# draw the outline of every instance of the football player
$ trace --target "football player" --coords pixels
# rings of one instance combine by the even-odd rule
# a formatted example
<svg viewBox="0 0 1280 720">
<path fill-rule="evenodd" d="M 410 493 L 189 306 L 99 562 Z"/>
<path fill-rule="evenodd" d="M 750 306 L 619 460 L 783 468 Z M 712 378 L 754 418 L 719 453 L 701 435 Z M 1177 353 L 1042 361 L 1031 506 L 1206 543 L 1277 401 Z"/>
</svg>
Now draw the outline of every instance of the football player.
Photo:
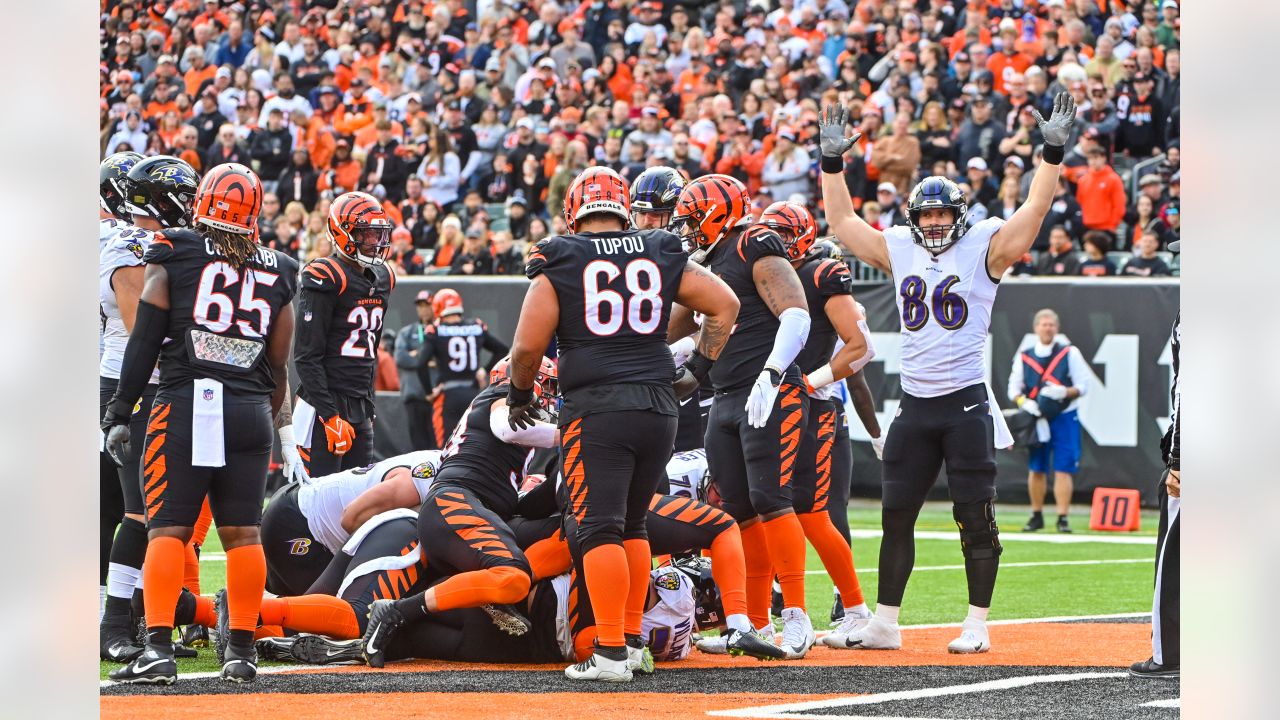
<svg viewBox="0 0 1280 720">
<path fill-rule="evenodd" d="M 485 383 L 494 365 L 509 352 L 509 347 L 489 332 L 486 324 L 478 318 L 465 318 L 462 298 L 456 290 L 445 288 L 436 292 L 432 299 L 432 308 L 436 321 L 427 327 L 422 352 L 431 356 L 435 361 L 437 383 L 428 396 L 432 400 L 434 416 L 446 433 L 451 432 Z M 480 360 L 480 349 L 490 351 L 489 362 L 482 366 Z M 441 436 L 438 441 L 442 446 L 446 439 Z"/>
<path fill-rule="evenodd" d="M 849 632 L 851 626 L 868 621 L 871 614 L 864 602 L 849 543 L 834 526 L 828 508 L 834 493 L 833 482 L 848 485 L 850 464 L 837 465 L 837 428 L 844 424 L 844 399 L 836 395 L 836 383 L 858 371 L 875 357 L 865 316 L 852 295 L 852 276 L 846 263 L 825 256 L 821 248 L 813 248 L 817 230 L 808 209 L 796 203 L 778 202 L 767 207 L 759 221 L 779 234 L 804 289 L 811 319 L 810 335 L 796 362 L 805 374 L 810 407 L 797 463 L 793 502 L 807 539 L 814 547 L 845 604 L 840 631 Z M 839 450 L 850 452 L 847 438 Z M 841 348 L 834 350 L 839 339 Z"/>
<path fill-rule="evenodd" d="M 378 200 L 363 192 L 348 192 L 335 199 L 330 207 L 327 231 L 335 251 L 332 256 L 314 260 L 305 267 L 300 284 L 295 362 L 300 380 L 298 408 L 294 418 L 293 432 L 310 476 L 320 476 L 370 464 L 373 454 L 374 376 L 388 298 L 395 285 L 395 273 L 384 263 L 390 248 L 391 223 Z"/>
<path fill-rule="evenodd" d="M 1066 92 L 1058 94 L 1048 122 L 1033 109 L 1045 141 L 1043 159 L 1033 178 L 1027 200 L 1008 220 L 993 217 L 966 227 L 967 202 L 959 186 L 943 176 L 925 177 L 908 195 L 907 225 L 878 230 L 863 222 L 854 211 L 843 179 L 843 155 L 860 136 L 844 137 L 849 111 L 840 105 L 827 106 L 819 118 L 822 178 L 828 223 L 837 239 L 865 263 L 892 275 L 901 317 L 902 354 L 900 376 L 904 396 L 886 438 L 883 453 L 882 543 L 876 615 L 869 623 L 845 637 L 847 647 L 897 649 L 902 643 L 897 619 L 914 560 L 914 526 L 920 510 L 945 461 L 954 518 L 959 528 L 969 595 L 969 610 L 959 637 L 947 646 L 952 653 L 980 653 L 991 648 L 986 622 L 1002 549 L 994 513 L 996 466 L 993 446 L 1005 447 L 1013 443 L 985 379 L 985 348 L 998 282 L 1008 268 L 1029 250 L 1051 205 L 1075 113 L 1075 102 Z"/>
<path fill-rule="evenodd" d="M 728 284 L 743 306 L 723 354 L 709 374 L 716 392 L 709 415 L 706 442 L 708 459 L 727 512 L 740 524 L 746 557 L 749 622 L 759 629 L 769 625 L 770 577 L 776 572 L 784 599 L 783 645 L 790 660 L 804 657 L 816 638 L 805 608 L 805 534 L 793 508 L 792 489 L 794 472 L 809 403 L 800 369 L 794 362 L 809 335 L 810 320 L 803 288 L 789 260 L 782 238 L 768 226 L 752 225 L 751 203 L 743 183 L 726 175 L 707 175 L 691 182 L 680 195 L 671 226 L 692 250 L 691 259 L 705 264 Z M 695 330 L 691 315 L 683 312 L 672 323 L 669 340 L 674 341 Z M 729 618 L 730 629 L 740 620 Z"/>
<path fill-rule="evenodd" d="M 376 514 L 397 508 L 416 507 L 422 503 L 438 470 L 440 451 L 427 449 L 391 457 L 369 466 L 347 470 L 305 482 L 292 482 L 277 491 L 268 504 L 262 519 L 261 534 L 267 565 L 267 590 L 276 595 L 295 596 L 307 593 L 355 530 Z"/>
<path fill-rule="evenodd" d="M 536 447 L 547 448 L 555 446 L 558 432 L 553 424 L 536 420 L 518 428 L 507 423 L 507 362 L 500 362 L 492 372 L 492 384 L 475 398 L 442 451 L 439 473 L 418 514 L 418 527 L 424 555 L 429 567 L 452 575 L 446 581 L 425 591 L 394 601 L 382 601 L 372 604 L 363 637 L 365 656 L 372 667 L 383 667 L 385 649 L 399 628 L 434 613 L 466 607 L 486 607 L 499 627 L 515 636 L 528 631 L 527 620 L 502 608 L 518 602 L 527 595 L 534 573 L 507 523 L 515 513 L 519 485 Z M 539 408 L 549 408 L 557 393 L 556 366 L 551 360 L 543 357 L 534 388 Z"/>
<path fill-rule="evenodd" d="M 166 155 L 142 159 L 113 156 L 103 163 L 101 198 L 104 207 L 110 206 L 122 218 L 131 217 L 134 224 L 114 219 L 101 222 L 99 273 L 99 293 L 103 351 L 100 358 L 100 409 L 104 411 L 118 385 L 125 348 L 132 328 L 143 283 L 143 256 L 151 244 L 154 231 L 191 225 L 190 207 L 198 182 L 196 171 L 183 161 Z M 104 539 L 110 552 L 107 574 L 107 597 L 100 632 L 100 654 L 103 659 L 125 663 L 143 651 L 134 641 L 135 627 L 129 608 L 146 552 L 146 531 L 142 496 L 141 445 L 133 446 L 122 467 L 111 464 L 111 483 L 104 487 L 102 508 L 116 505 L 107 498 L 123 498 L 123 512 L 103 520 Z M 132 433 L 143 436 L 159 376 L 154 369 L 130 418 Z"/>
<path fill-rule="evenodd" d="M 652 557 L 644 527 L 648 507 L 673 446 L 678 408 L 673 382 L 676 372 L 665 338 L 671 308 L 676 301 L 705 315 L 698 351 L 677 380 L 689 395 L 719 355 L 737 314 L 738 301 L 724 284 L 686 259 L 678 238 L 663 230 L 631 230 L 628 188 L 622 177 L 606 167 L 590 167 L 574 180 L 565 195 L 565 220 L 570 234 L 544 239 L 530 252 L 526 272 L 531 280 L 514 336 L 508 402 L 511 427 L 526 427 L 536 403 L 534 383 L 541 356 L 554 337 L 558 345 L 563 403 L 559 416 L 561 449 L 586 585 L 596 614 L 599 646 L 590 658 L 565 670 L 569 679 L 629 682 L 642 650 L 640 631 Z"/>
<path fill-rule="evenodd" d="M 217 638 L 224 680 L 250 682 L 257 674 L 252 639 L 267 572 L 258 533 L 273 439 L 272 415 L 278 428 L 289 422 L 287 364 L 293 332 L 293 300 L 298 266 L 289 256 L 257 245 L 257 219 L 264 195 L 258 177 L 240 164 L 222 164 L 208 171 L 197 190 L 193 215 L 195 229 L 175 229 L 156 234 L 144 259 L 147 265 L 133 329 L 125 350 L 119 386 L 102 419 L 109 450 L 119 459 L 126 457 L 133 409 L 159 358 L 160 379 L 144 442 L 143 490 L 149 533 L 144 572 L 147 636 L 145 652 L 110 676 L 120 682 L 172 684 L 177 674 L 172 637 L 175 606 L 183 585 L 183 551 L 207 494 L 227 558 L 227 595 L 218 608 L 219 625 L 228 629 Z"/>
</svg>

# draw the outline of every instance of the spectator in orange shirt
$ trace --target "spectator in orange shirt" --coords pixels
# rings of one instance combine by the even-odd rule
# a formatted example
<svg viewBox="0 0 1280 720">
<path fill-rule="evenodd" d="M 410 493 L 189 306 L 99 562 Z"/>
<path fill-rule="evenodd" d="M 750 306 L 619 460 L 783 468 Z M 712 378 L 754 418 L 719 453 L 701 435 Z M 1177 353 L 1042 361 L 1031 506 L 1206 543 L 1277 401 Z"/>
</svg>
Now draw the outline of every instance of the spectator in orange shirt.
<svg viewBox="0 0 1280 720">
<path fill-rule="evenodd" d="M 994 87 L 995 92 L 1007 95 L 1008 91 L 1005 86 L 1005 80 L 1016 74 L 1021 76 L 1033 63 L 1032 58 L 1019 51 L 1016 46 L 1017 32 L 1014 21 L 1010 18 L 1006 18 L 1000 22 L 999 38 L 1001 42 L 1001 50 L 990 58 L 987 63 L 987 67 L 994 76 Z"/>
<path fill-rule="evenodd" d="M 359 189 L 359 185 L 362 168 L 361 164 L 352 157 L 351 144 L 347 139 L 343 138 L 336 141 L 331 170 L 320 175 L 318 186 L 320 190 L 332 189 L 335 196 Z"/>
<path fill-rule="evenodd" d="M 208 63 L 201 48 L 197 46 L 187 47 L 183 54 L 183 64 L 190 66 L 183 77 L 187 95 L 195 98 L 199 93 L 202 86 L 213 79 L 217 69 L 216 67 Z"/>
<path fill-rule="evenodd" d="M 1121 178 L 1111 166 L 1106 163 L 1106 150 L 1095 146 L 1087 151 L 1088 169 L 1078 177 L 1076 196 L 1082 211 L 1084 227 L 1089 230 L 1103 230 L 1114 233 L 1124 216 L 1127 201 Z"/>
<path fill-rule="evenodd" d="M 398 373 L 394 359 L 394 335 L 389 333 L 382 336 L 377 357 L 374 390 L 380 392 L 385 391 L 398 392 L 400 388 Z"/>
</svg>

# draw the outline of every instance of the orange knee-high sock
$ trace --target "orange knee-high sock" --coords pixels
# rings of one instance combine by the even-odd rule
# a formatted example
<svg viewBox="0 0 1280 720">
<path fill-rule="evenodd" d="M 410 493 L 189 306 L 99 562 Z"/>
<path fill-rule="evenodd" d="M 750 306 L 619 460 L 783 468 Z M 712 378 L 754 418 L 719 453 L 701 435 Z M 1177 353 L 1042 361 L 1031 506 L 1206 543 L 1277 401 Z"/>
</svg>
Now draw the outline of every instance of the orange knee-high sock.
<svg viewBox="0 0 1280 720">
<path fill-rule="evenodd" d="M 318 633 L 338 639 L 354 639 L 360 637 L 359 625 L 355 612 L 350 603 L 337 597 L 322 595 L 307 595 L 287 598 L 264 598 L 261 604 L 261 618 L 264 626 L 279 626 L 302 632 Z"/>
<path fill-rule="evenodd" d="M 806 537 L 816 550 L 828 574 L 839 591 L 842 603 L 847 607 L 853 607 L 863 603 L 863 597 L 853 560 L 851 548 L 833 524 L 829 513 L 825 510 L 802 514 L 798 516 Z"/>
<path fill-rule="evenodd" d="M 183 586 L 197 596 L 201 594 L 199 559 L 196 553 L 195 548 L 204 544 L 208 532 L 212 523 L 212 517 L 207 496 L 194 526 L 192 537 L 184 549 L 184 573 Z"/>
<path fill-rule="evenodd" d="M 194 624 L 208 627 L 212 627 L 216 625 L 216 616 L 214 602 L 212 598 L 196 595 L 196 610 L 194 618 Z"/>
<path fill-rule="evenodd" d="M 769 550 L 769 554 L 783 594 L 785 607 L 805 608 L 805 570 L 806 548 L 804 531 L 794 512 L 789 512 L 783 515 L 762 523 Z"/>
<path fill-rule="evenodd" d="M 173 628 L 175 610 L 182 587 L 182 573 L 183 541 L 173 537 L 157 537 L 149 541 L 143 567 L 144 600 L 147 628 Z"/>
<path fill-rule="evenodd" d="M 254 637 L 255 641 L 260 639 L 272 637 L 284 637 L 283 627 L 278 625 L 264 625 L 259 627 L 255 630 Z"/>
<path fill-rule="evenodd" d="M 230 629 L 253 632 L 258 623 L 260 606 L 263 599 L 267 570 L 262 545 L 252 544 L 231 549 L 226 551 L 227 597 Z"/>
<path fill-rule="evenodd" d="M 624 634 L 636 636 L 641 634 L 642 620 L 648 595 L 652 565 L 652 556 L 648 538 L 624 540 L 623 546 L 626 557 L 629 583 L 624 615 Z"/>
<path fill-rule="evenodd" d="M 736 524 L 731 524 L 715 538 L 711 544 L 712 572 L 716 585 L 720 592 L 723 609 L 726 615 L 747 614 L 746 575 L 744 553 L 741 533 Z"/>
<path fill-rule="evenodd" d="M 526 557 L 528 561 L 535 581 L 553 577 L 568 572 L 572 565 L 568 542 L 561 538 L 557 535 L 537 541 L 524 551 Z"/>
<path fill-rule="evenodd" d="M 772 570 L 769 548 L 765 535 L 764 523 L 757 521 L 739 531 L 744 555 L 746 600 L 748 616 L 753 626 L 760 629 L 768 624 L 771 599 L 771 590 Z"/>
<path fill-rule="evenodd" d="M 477 607 L 488 604 L 514 604 L 525 598 L 528 594 L 531 583 L 529 574 L 521 568 L 510 566 L 498 566 L 489 569 L 462 573 L 450 577 L 433 588 L 438 610 L 442 611 L 463 608 Z"/>
<path fill-rule="evenodd" d="M 595 615 L 598 641 L 601 646 L 618 648 L 625 645 L 624 618 L 629 588 L 629 571 L 627 561 L 627 554 L 621 544 L 606 544 L 590 549 L 583 557 L 584 578 L 592 608 Z"/>
</svg>

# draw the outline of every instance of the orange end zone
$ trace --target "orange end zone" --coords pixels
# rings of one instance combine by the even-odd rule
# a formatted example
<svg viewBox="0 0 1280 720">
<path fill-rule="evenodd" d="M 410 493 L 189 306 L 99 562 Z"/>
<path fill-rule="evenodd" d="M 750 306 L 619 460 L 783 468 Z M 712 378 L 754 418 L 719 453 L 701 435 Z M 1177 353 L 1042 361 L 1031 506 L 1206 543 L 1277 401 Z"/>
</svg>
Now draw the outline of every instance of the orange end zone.
<svg viewBox="0 0 1280 720">
<path fill-rule="evenodd" d="M 1029 623 L 1012 625 L 991 625 L 989 629 L 993 650 L 977 655 L 955 655 L 947 652 L 946 645 L 957 636 L 958 628 L 903 629 L 903 649 L 896 651 L 835 650 L 817 644 L 804 660 L 785 663 L 801 667 L 848 666 L 1015 666 L 1030 665 L 1127 667 L 1134 658 L 1150 655 L 1150 625 L 1145 623 Z M 420 672 L 474 670 L 541 671 L 562 667 L 558 665 L 503 665 L 422 660 L 391 663 L 385 670 L 373 671 L 363 666 L 302 668 L 295 672 Z M 747 658 L 734 658 L 704 654 L 694 650 L 686 660 L 675 662 L 659 662 L 657 667 L 675 669 L 754 667 L 760 662 Z"/>
<path fill-rule="evenodd" d="M 221 718 L 261 718 L 267 703 L 271 713 L 286 717 L 304 717 L 310 720 L 349 720 L 353 717 L 374 717 L 385 719 L 483 717 L 487 720 L 527 720 L 531 717 L 660 717 L 678 714 L 685 717 L 701 715 L 707 711 L 796 702 L 796 695 L 756 694 L 623 693 L 615 694 L 592 693 L 543 693 L 517 694 L 483 693 L 294 694 L 248 695 L 129 696 L 103 697 L 100 704 L 102 720 L 154 717 L 173 719 L 209 720 L 211 712 Z M 804 700 L 818 700 L 849 695 L 805 695 Z"/>
</svg>

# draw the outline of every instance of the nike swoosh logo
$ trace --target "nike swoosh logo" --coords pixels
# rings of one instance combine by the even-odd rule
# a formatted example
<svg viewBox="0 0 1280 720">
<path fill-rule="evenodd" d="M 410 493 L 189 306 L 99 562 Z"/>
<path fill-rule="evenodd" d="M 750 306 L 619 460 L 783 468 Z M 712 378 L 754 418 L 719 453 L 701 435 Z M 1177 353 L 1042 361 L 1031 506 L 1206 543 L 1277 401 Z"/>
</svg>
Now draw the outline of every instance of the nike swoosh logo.
<svg viewBox="0 0 1280 720">
<path fill-rule="evenodd" d="M 366 644 L 365 650 L 368 655 L 376 654 L 378 651 L 375 645 L 376 638 L 382 627 L 377 627 Z"/>
<path fill-rule="evenodd" d="M 326 657 L 333 657 L 342 653 L 345 652 L 345 649 L 340 649 L 336 651 L 327 648 L 326 653 Z"/>
<path fill-rule="evenodd" d="M 140 672 L 144 672 L 162 663 L 166 662 L 166 658 L 160 658 L 144 665 L 145 664 L 135 664 L 135 671 Z"/>
<path fill-rule="evenodd" d="M 684 406 L 685 405 L 692 400 L 692 396 L 689 397 L 682 401 L 679 402 L 680 406 Z"/>
<path fill-rule="evenodd" d="M 323 284 L 321 280 L 320 279 L 312 278 L 312 281 L 316 283 L 317 284 Z"/>
<path fill-rule="evenodd" d="M 972 405 L 964 407 L 964 411 L 967 412 L 978 406 L 982 404 L 982 403 Z"/>
</svg>

